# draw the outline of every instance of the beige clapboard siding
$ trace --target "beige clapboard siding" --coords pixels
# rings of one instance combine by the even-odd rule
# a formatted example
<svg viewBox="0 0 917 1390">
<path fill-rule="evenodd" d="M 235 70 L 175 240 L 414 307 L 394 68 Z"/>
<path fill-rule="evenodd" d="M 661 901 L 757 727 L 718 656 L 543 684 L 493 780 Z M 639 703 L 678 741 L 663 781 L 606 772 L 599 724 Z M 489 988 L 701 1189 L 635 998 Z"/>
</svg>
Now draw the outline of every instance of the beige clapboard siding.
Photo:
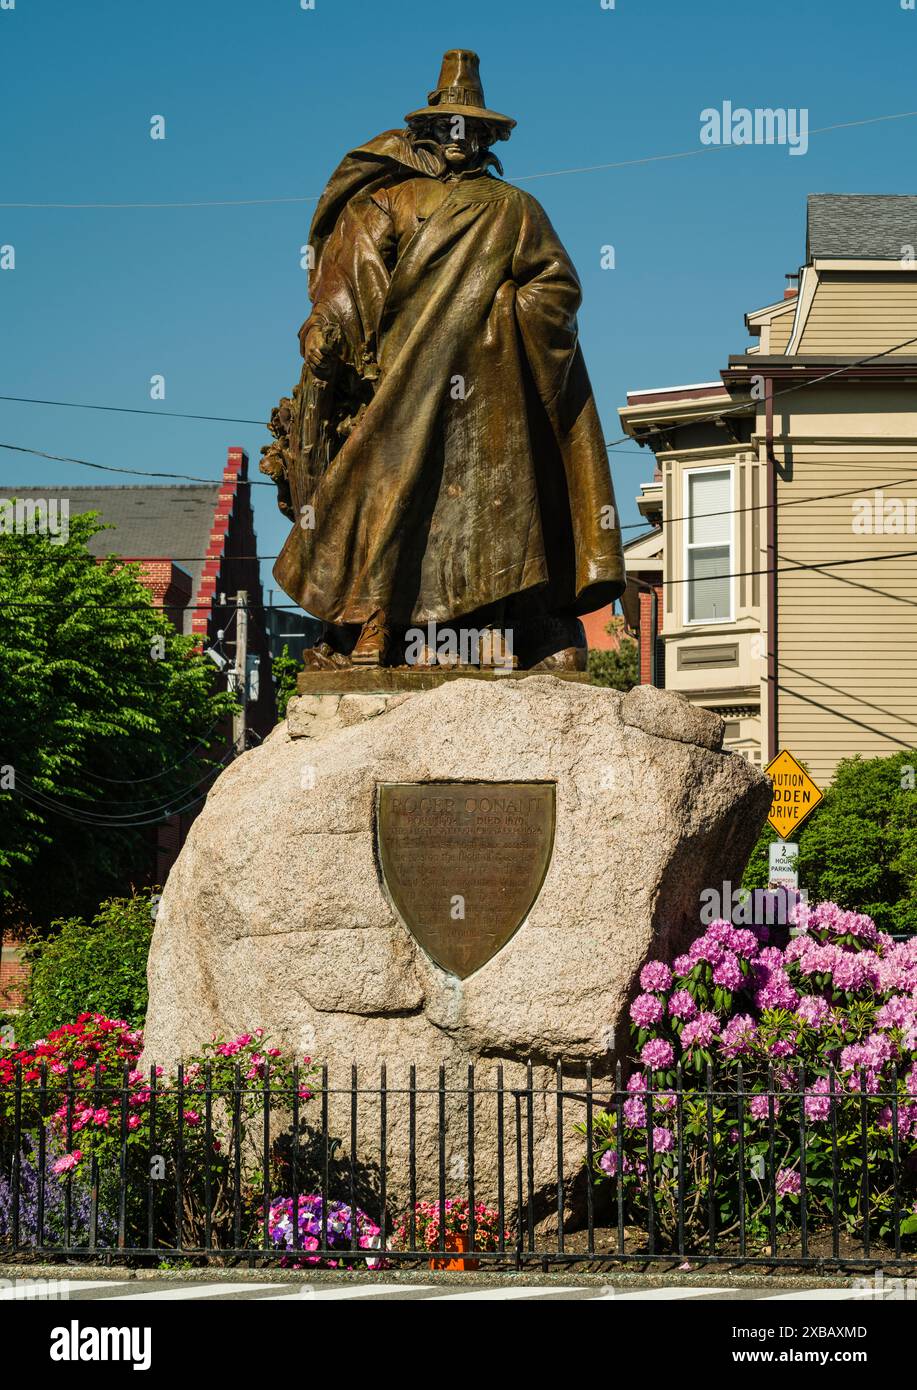
<svg viewBox="0 0 917 1390">
<path fill-rule="evenodd" d="M 894 347 L 904 355 L 915 355 L 917 344 L 901 348 L 896 345 L 917 336 L 917 271 L 913 273 L 892 272 L 887 275 L 821 272 L 797 351 L 801 354 L 839 354 L 878 351 Z"/>
<path fill-rule="evenodd" d="M 794 317 L 794 312 L 788 312 L 772 319 L 769 328 L 769 353 L 775 355 L 785 353 L 791 334 Z"/>
<path fill-rule="evenodd" d="M 853 532 L 852 498 L 833 498 L 778 510 L 778 566 L 857 557 L 869 561 L 825 571 L 782 571 L 778 576 L 780 690 L 779 743 L 805 762 L 818 784 L 829 782 L 839 759 L 853 756 L 876 757 L 917 746 L 917 533 L 858 535 Z M 889 487 L 884 485 L 905 477 L 917 478 L 917 440 L 913 451 L 898 443 L 884 447 L 867 441 L 860 445 L 821 446 L 793 444 L 794 481 L 779 484 L 778 502 L 794 497 L 844 491 L 860 485 L 859 495 L 873 500 L 876 487 L 888 498 L 917 498 L 917 481 Z M 911 549 L 912 557 L 873 559 Z"/>
</svg>

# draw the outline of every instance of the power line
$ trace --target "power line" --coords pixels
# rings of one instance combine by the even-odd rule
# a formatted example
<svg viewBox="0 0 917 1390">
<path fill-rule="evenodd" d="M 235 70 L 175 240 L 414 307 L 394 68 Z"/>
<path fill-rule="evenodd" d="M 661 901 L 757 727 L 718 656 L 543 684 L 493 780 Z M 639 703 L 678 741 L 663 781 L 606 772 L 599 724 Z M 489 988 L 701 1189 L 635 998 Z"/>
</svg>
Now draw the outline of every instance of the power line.
<svg viewBox="0 0 917 1390">
<path fill-rule="evenodd" d="M 226 754 L 214 763 L 194 782 L 187 786 L 176 789 L 175 793 L 163 802 L 158 802 L 156 795 L 136 798 L 127 797 L 117 798 L 89 797 L 85 809 L 88 815 L 94 815 L 92 807 L 113 806 L 124 807 L 133 805 L 136 809 L 121 815 L 106 811 L 98 813 L 101 818 L 114 822 L 128 821 L 138 815 L 166 812 L 173 802 L 180 800 L 203 785 L 227 765 L 230 760 L 230 754 Z M 75 806 L 35 786 L 24 778 L 17 777 L 17 786 L 20 782 L 37 798 L 45 798 L 48 810 L 83 810 L 83 806 Z"/>
<path fill-rule="evenodd" d="M 267 428 L 267 422 L 263 420 L 234 417 L 226 417 L 140 408 L 131 408 L 116 406 L 34 398 L 27 398 L 9 395 L 0 395 L 0 401 L 43 405 L 74 409 L 92 410 L 117 413 L 127 413 L 148 416 L 156 416 L 203 421 L 257 425 Z"/>
<path fill-rule="evenodd" d="M 175 481 L 216 483 L 218 478 L 202 478 L 190 473 L 166 473 L 145 468 L 128 468 L 46 452 L 13 443 L 0 443 L 0 448 L 30 455 L 56 463 L 71 463 L 83 468 L 96 468 L 103 473 L 122 473 L 141 478 L 168 478 Z M 114 413 L 169 417 L 175 420 L 208 420 L 231 424 L 261 424 L 267 432 L 267 424 L 260 420 L 246 420 L 224 416 L 197 416 L 176 411 L 134 409 L 128 406 L 97 406 L 64 400 L 34 400 L 25 396 L 0 396 L 0 400 L 15 400 L 30 404 L 48 404 L 76 410 L 106 410 Z M 861 357 L 818 377 L 810 377 L 773 394 L 773 401 L 841 376 L 917 343 L 917 335 L 866 357 Z M 708 416 L 697 416 L 681 423 L 687 425 L 712 424 L 736 414 L 749 414 L 749 410 L 756 410 L 756 403 L 744 401 L 728 409 L 718 410 Z M 253 488 L 274 488 L 274 483 L 258 478 L 238 478 L 236 484 Z M 606 449 L 620 449 L 620 445 L 634 445 L 634 435 L 622 435 L 603 444 Z M 627 448 L 620 451 L 637 454 L 635 448 Z M 647 438 L 660 432 L 654 429 Z"/>
<path fill-rule="evenodd" d="M 16 403 L 36 404 L 64 408 L 101 411 L 111 413 L 127 413 L 145 416 L 252 425 L 258 425 L 267 431 L 268 427 L 267 421 L 242 417 L 224 417 L 200 414 L 131 408 L 101 404 L 83 403 L 36 398 L 30 398 L 8 395 L 0 395 L 0 401 Z M 623 447 L 625 440 L 618 443 L 608 443 L 605 448 L 632 453 L 636 456 L 642 452 L 639 445 L 630 449 Z M 186 476 L 152 474 L 149 476 Z M 82 462 L 78 460 L 63 460 L 68 461 Z M 1 446 L 12 448 L 16 446 Z"/>
<path fill-rule="evenodd" d="M 803 389 L 823 383 L 837 376 L 848 373 L 917 343 L 917 335 L 889 348 L 845 364 L 819 377 L 806 379 L 782 390 L 772 393 L 772 402 Z M 737 414 L 745 414 L 757 410 L 757 402 L 748 400 L 726 409 L 718 410 L 708 415 L 692 417 L 681 421 L 675 427 L 684 427 L 717 422 Z M 614 441 L 606 442 L 606 448 L 611 448 L 635 437 L 627 434 Z M 757 375 L 763 377 L 768 375 L 766 370 L 749 373 L 750 379 Z M 783 354 L 781 359 L 790 365 L 795 357 Z M 660 429 L 650 429 L 647 434 L 647 438 L 659 433 Z"/>
<path fill-rule="evenodd" d="M 0 208 L 15 209 L 48 209 L 80 210 L 209 208 L 218 207 L 279 205 L 317 202 L 321 195 L 294 195 L 262 198 L 155 202 L 111 202 L 77 203 L 1 202 Z M 719 151 L 745 147 L 731 144 L 727 145 L 700 145 L 690 150 L 585 166 L 578 166 L 517 176 L 516 183 L 532 181 L 543 178 L 611 170 L 695 157 Z M 837 123 L 809 130 L 808 137 L 836 131 L 917 117 L 917 110 Z"/>
<path fill-rule="evenodd" d="M 95 462 L 68 456 L 59 456 L 33 448 L 0 442 L 0 449 L 32 455 L 52 461 L 66 462 L 102 471 L 136 476 L 165 478 L 173 480 L 181 480 L 215 485 L 221 484 L 224 480 L 170 472 L 132 469 L 121 466 L 106 465 Z M 274 488 L 275 483 L 253 479 L 238 478 L 232 481 L 238 486 L 263 486 Z"/>
<path fill-rule="evenodd" d="M 46 812 L 80 823 L 97 828 L 106 828 L 128 830 L 159 824 L 173 816 L 182 814 L 204 800 L 208 793 L 202 792 L 184 805 L 172 808 L 163 814 L 158 814 L 125 822 L 104 817 L 95 818 L 87 814 L 82 815 L 66 810 L 47 806 L 27 791 L 20 791 L 20 795 Z"/>
<path fill-rule="evenodd" d="M 208 748 L 213 735 L 221 720 L 216 720 L 202 739 L 198 740 L 185 755 L 167 767 L 146 777 L 130 778 L 110 778 L 90 771 L 85 773 L 94 780 L 109 784 L 138 785 L 157 780 L 175 770 L 202 749 Z"/>
<path fill-rule="evenodd" d="M 662 580 L 662 585 L 672 585 L 692 582 L 701 583 L 711 580 L 753 576 L 802 570 L 818 570 L 847 565 L 877 563 L 917 555 L 917 549 L 884 554 L 823 560 L 802 564 L 734 571 L 719 575 L 709 576 L 699 580 L 690 577 Z M 103 604 L 90 603 L 72 607 L 68 611 L 68 616 L 91 611 L 132 611 L 139 605 L 131 604 Z M 47 608 L 59 610 L 60 604 L 51 601 L 13 600 L 8 602 L 0 602 L 0 609 Z M 150 604 L 150 608 L 175 612 L 202 609 L 209 611 L 215 604 L 162 605 Z M 299 605 L 292 603 L 267 605 L 262 602 L 253 606 L 259 609 L 293 610 L 304 612 Z M 226 603 L 217 607 L 229 607 Z"/>
<path fill-rule="evenodd" d="M 661 524 L 663 527 L 678 522 L 687 522 L 714 517 L 737 515 L 748 512 L 772 509 L 779 510 L 785 507 L 802 505 L 822 501 L 861 495 L 865 487 L 871 486 L 876 491 L 917 482 L 917 475 L 893 480 L 885 480 L 879 483 L 861 484 L 855 488 L 798 498 L 790 498 L 775 502 L 764 502 L 710 512 L 701 512 L 672 517 L 664 517 Z M 634 529 L 637 523 L 620 528 L 621 530 Z M 661 530 L 661 526 L 653 529 Z"/>
<path fill-rule="evenodd" d="M 850 557 L 773 567 L 767 567 L 707 576 L 699 580 L 691 576 L 662 580 L 663 586 L 675 585 L 687 583 L 701 583 L 724 579 L 800 571 L 819 570 L 838 567 L 846 565 L 873 563 L 917 556 L 917 549 L 885 554 L 856 557 Z"/>
</svg>

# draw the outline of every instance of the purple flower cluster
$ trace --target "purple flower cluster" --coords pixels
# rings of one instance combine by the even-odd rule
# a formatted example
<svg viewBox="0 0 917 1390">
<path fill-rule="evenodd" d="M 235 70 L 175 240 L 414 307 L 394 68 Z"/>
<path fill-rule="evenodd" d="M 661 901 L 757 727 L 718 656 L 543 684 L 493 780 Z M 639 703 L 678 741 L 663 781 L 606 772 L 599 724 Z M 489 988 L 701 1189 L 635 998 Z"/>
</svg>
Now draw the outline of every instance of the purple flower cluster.
<svg viewBox="0 0 917 1390">
<path fill-rule="evenodd" d="M 300 1195 L 298 1199 L 286 1197 L 275 1200 L 269 1209 L 268 1230 L 274 1245 L 299 1257 L 293 1260 L 294 1267 L 326 1263 L 330 1267 L 335 1267 L 341 1262 L 313 1253 L 321 1249 L 323 1228 L 323 1203 L 320 1195 Z M 361 1251 L 377 1250 L 380 1243 L 380 1229 L 364 1212 L 337 1201 L 328 1201 L 324 1210 L 328 1248 L 343 1252 L 355 1247 Z M 380 1257 L 371 1255 L 365 1258 L 369 1268 L 379 1267 Z"/>
<path fill-rule="evenodd" d="M 812 907 L 800 902 L 793 910 L 798 933 L 785 948 L 762 945 L 754 932 L 722 920 L 712 922 L 670 966 L 651 960 L 640 971 L 641 990 L 630 1009 L 634 1029 L 640 1032 L 639 1062 L 650 1079 L 680 1062 L 700 1067 L 709 1060 L 721 1067 L 740 1062 L 763 1077 L 776 1064 L 774 1083 L 780 1091 L 796 1091 L 800 1064 L 806 1069 L 805 1114 L 814 1123 L 828 1118 L 832 1110 L 827 1069 L 836 1068 L 838 1093 L 858 1092 L 863 1075 L 871 1092 L 889 1080 L 891 1066 L 896 1066 L 917 1099 L 917 1050 L 917 939 L 900 944 L 877 930 L 870 917 L 825 902 Z M 632 1078 L 624 1115 L 630 1127 L 646 1127 L 647 1107 Z M 757 1120 L 769 1117 L 767 1097 L 757 1096 L 749 1110 Z"/>
</svg>

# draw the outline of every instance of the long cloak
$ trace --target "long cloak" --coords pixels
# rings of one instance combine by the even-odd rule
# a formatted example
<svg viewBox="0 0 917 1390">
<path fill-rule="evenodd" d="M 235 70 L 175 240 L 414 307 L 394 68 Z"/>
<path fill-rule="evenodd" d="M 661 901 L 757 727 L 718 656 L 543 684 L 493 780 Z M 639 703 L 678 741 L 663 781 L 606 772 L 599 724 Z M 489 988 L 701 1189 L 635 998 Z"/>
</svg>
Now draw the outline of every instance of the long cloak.
<svg viewBox="0 0 917 1390">
<path fill-rule="evenodd" d="M 310 238 L 318 260 L 310 284 L 314 307 L 307 325 L 322 323 L 338 332 L 343 359 L 360 372 L 370 360 L 379 366 L 374 395 L 323 474 L 298 493 L 295 465 L 290 478 L 297 513 L 308 502 L 314 525 L 295 525 L 273 570 L 279 585 L 306 610 L 334 624 L 361 623 L 381 607 L 393 622 L 443 623 L 533 590 L 543 611 L 574 614 L 592 612 L 623 592 L 625 576 L 607 453 L 576 330 L 581 288 L 574 269 L 540 204 L 529 195 L 486 172 L 449 181 L 447 195 L 398 248 L 384 193 L 407 181 L 433 177 L 434 160 L 398 132 L 388 132 L 344 158 L 318 207 Z"/>
</svg>

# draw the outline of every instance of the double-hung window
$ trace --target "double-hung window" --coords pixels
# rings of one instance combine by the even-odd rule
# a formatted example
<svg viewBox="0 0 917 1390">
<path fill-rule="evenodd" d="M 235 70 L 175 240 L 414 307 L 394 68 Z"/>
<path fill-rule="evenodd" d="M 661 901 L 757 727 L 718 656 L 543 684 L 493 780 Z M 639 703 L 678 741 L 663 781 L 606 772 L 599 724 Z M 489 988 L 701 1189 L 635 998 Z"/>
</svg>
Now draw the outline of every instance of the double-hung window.
<svg viewBox="0 0 917 1390">
<path fill-rule="evenodd" d="M 685 623 L 720 623 L 733 621 L 732 583 L 733 563 L 732 469 L 688 470 L 685 475 Z"/>
</svg>

